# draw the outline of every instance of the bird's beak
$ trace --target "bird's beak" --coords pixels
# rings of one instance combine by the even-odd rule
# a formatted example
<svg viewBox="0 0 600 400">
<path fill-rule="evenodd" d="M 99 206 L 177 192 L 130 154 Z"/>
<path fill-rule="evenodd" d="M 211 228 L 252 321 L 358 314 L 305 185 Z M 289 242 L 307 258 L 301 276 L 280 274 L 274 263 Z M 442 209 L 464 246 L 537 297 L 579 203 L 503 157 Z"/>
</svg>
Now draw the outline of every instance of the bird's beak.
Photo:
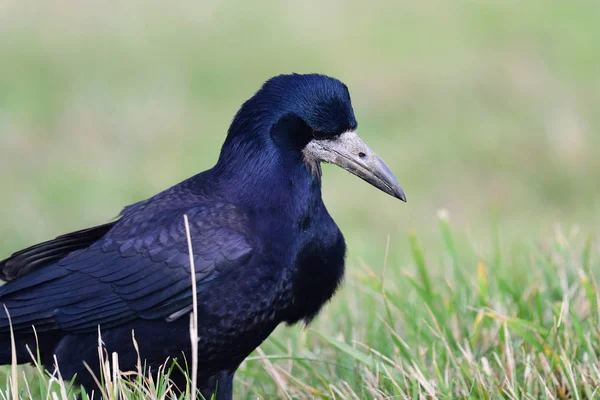
<svg viewBox="0 0 600 400">
<path fill-rule="evenodd" d="M 406 202 L 406 197 L 402 188 L 394 175 L 387 166 L 360 138 L 355 132 L 350 131 L 342 134 L 334 139 L 313 140 L 305 147 L 305 154 L 320 161 L 334 164 L 357 176 L 386 193 L 405 202 Z"/>
</svg>

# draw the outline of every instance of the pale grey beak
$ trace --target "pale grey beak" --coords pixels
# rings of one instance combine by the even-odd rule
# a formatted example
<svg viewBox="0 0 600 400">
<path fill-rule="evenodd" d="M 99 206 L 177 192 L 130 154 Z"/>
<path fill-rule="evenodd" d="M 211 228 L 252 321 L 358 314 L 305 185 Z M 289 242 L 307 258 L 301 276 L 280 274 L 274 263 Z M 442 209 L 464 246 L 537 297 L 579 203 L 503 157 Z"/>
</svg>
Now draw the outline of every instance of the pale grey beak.
<svg viewBox="0 0 600 400">
<path fill-rule="evenodd" d="M 359 137 L 355 132 L 347 132 L 342 134 L 334 139 L 313 140 L 308 144 L 304 150 L 306 156 L 319 161 L 335 164 L 357 176 L 386 193 L 405 202 L 406 202 L 406 197 L 402 188 L 394 175 L 387 166 Z"/>
</svg>

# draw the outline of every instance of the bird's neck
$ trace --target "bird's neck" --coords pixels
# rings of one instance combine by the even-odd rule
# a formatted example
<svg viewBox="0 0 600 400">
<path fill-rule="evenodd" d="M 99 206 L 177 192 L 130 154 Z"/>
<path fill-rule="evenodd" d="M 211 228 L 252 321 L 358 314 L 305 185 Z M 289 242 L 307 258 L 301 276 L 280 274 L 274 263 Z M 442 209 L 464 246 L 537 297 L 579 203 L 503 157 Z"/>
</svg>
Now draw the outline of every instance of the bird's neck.
<svg viewBox="0 0 600 400">
<path fill-rule="evenodd" d="M 288 212 L 296 215 L 306 209 L 313 209 L 322 207 L 320 174 L 316 173 L 307 165 L 299 154 L 285 154 L 275 150 L 267 151 L 262 149 L 259 153 L 245 152 L 244 157 L 237 157 L 235 162 L 220 162 L 215 166 L 214 171 L 226 198 L 247 206 L 279 213 Z"/>
</svg>

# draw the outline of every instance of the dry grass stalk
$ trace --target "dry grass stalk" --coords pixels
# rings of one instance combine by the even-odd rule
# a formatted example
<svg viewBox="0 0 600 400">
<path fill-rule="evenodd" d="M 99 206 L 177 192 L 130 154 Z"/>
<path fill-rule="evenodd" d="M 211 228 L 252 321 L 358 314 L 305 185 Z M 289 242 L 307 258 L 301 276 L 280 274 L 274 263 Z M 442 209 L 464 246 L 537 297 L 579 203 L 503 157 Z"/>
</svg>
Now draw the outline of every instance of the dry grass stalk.
<svg viewBox="0 0 600 400">
<path fill-rule="evenodd" d="M 192 371 L 191 394 L 191 398 L 196 398 L 197 376 L 198 354 L 198 325 L 197 302 L 196 282 L 195 267 L 192 244 L 188 218 L 186 214 L 184 214 L 184 218 L 190 263 L 190 269 L 192 288 L 192 297 L 193 311 L 190 317 L 190 335 L 192 354 Z"/>
</svg>

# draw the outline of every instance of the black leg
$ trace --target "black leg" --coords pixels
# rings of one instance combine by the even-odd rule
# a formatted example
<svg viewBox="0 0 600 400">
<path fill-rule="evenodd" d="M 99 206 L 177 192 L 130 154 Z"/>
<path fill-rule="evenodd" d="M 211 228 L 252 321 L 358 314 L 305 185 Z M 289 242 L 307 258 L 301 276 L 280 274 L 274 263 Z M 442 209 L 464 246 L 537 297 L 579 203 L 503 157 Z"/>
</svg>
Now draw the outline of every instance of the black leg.
<svg viewBox="0 0 600 400">
<path fill-rule="evenodd" d="M 215 400 L 231 400 L 232 398 L 233 382 L 234 372 L 226 371 L 222 372 L 207 378 L 199 377 L 198 386 L 197 388 L 202 395 L 198 394 L 197 396 L 197 400 L 201 400 L 203 396 L 205 400 L 210 400 L 213 395 L 215 396 Z M 184 393 L 188 380 L 192 378 L 185 375 L 178 370 L 174 370 L 171 374 L 170 379 L 175 386 L 174 391 L 177 393 Z"/>
<path fill-rule="evenodd" d="M 233 400 L 233 380 L 235 371 L 224 371 L 209 378 L 205 384 L 201 385 L 200 389 L 202 394 L 206 400 L 211 400 L 211 396 L 215 395 L 215 400 Z"/>
</svg>

